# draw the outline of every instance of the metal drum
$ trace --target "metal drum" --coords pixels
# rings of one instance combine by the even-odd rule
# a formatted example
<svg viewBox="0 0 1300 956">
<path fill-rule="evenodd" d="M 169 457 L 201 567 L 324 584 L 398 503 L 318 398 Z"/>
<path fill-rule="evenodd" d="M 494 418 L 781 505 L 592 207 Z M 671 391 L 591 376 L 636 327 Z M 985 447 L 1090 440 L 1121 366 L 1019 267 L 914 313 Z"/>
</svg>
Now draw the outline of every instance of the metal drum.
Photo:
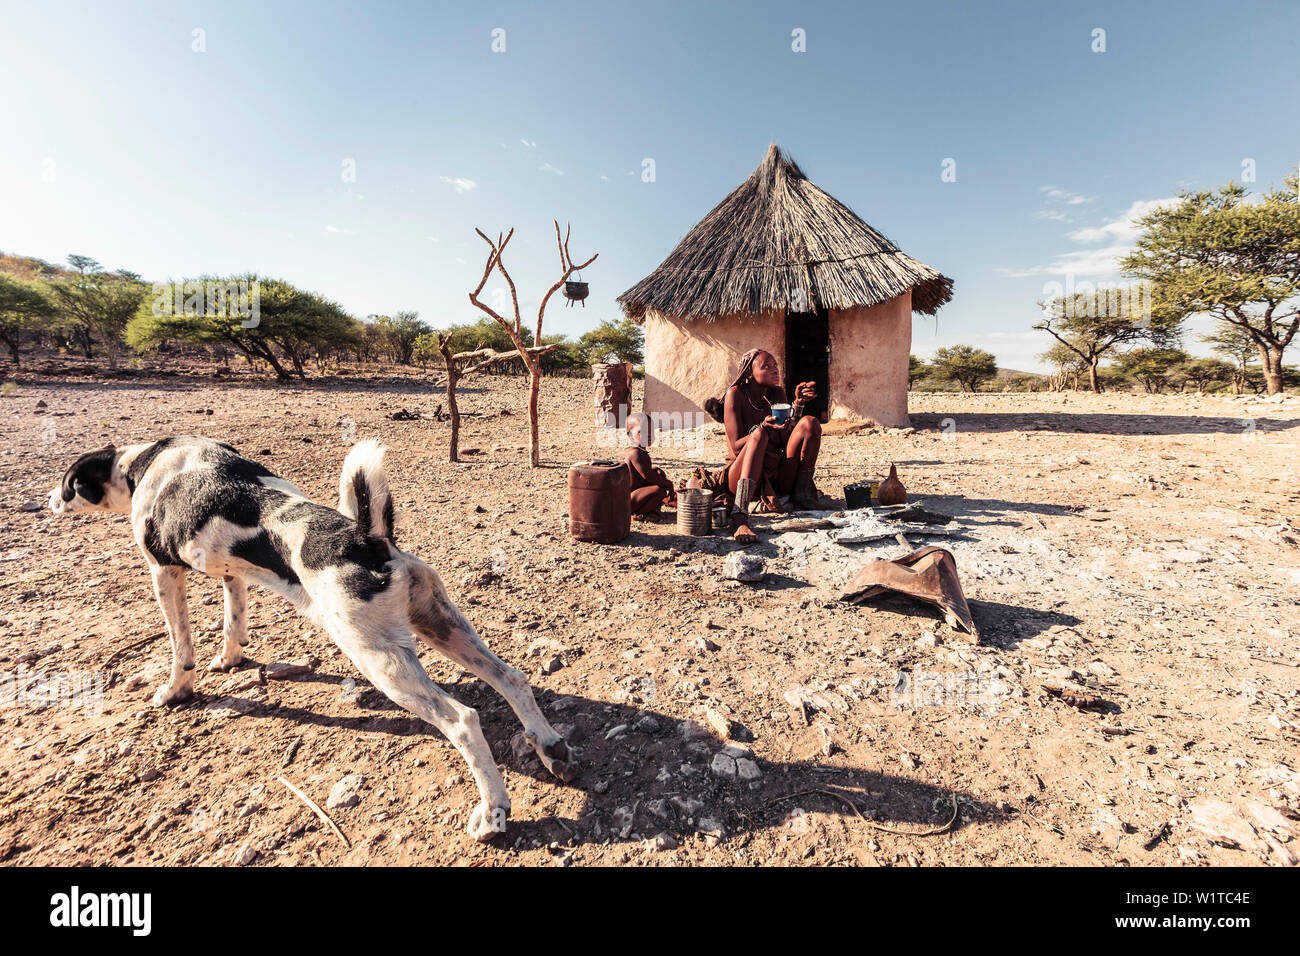
<svg viewBox="0 0 1300 956">
<path fill-rule="evenodd" d="M 631 523 L 630 496 L 630 476 L 626 464 L 605 461 L 573 463 L 568 474 L 569 512 L 570 532 L 575 539 L 603 543 L 616 543 L 628 535 Z"/>
</svg>

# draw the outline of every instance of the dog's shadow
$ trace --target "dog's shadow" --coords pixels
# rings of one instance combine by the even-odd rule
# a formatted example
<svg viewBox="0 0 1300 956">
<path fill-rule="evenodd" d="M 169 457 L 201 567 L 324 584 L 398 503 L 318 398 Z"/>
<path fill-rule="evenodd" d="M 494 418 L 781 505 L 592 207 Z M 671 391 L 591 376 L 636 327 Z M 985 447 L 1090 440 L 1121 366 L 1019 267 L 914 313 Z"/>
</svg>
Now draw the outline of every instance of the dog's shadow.
<svg viewBox="0 0 1300 956">
<path fill-rule="evenodd" d="M 477 712 L 496 761 L 512 774 L 528 775 L 547 786 L 570 787 L 584 794 L 581 807 L 571 816 L 553 815 L 532 819 L 512 818 L 507 831 L 493 842 L 501 848 L 523 844 L 576 846 L 666 836 L 678 844 L 699 834 L 731 838 L 771 828 L 802 829 L 807 812 L 832 813 L 846 817 L 850 826 L 891 828 L 909 834 L 940 827 L 951 833 L 974 821 L 1004 823 L 1007 815 L 962 789 L 949 789 L 877 770 L 818 760 L 779 762 L 733 750 L 695 721 L 670 716 L 648 706 L 610 702 L 534 688 L 535 698 L 552 725 L 567 738 L 579 774 L 567 785 L 554 779 L 531 750 L 511 746 L 521 726 L 506 703 L 478 679 L 468 675 L 442 686 Z M 354 701 L 364 712 L 354 717 L 333 717 L 284 704 L 256 715 L 409 738 L 424 736 L 443 741 L 439 731 L 402 710 L 364 682 L 359 682 Z M 758 746 L 769 732 L 759 730 Z M 297 680 L 322 680 L 316 674 Z M 752 736 L 742 727 L 737 737 Z"/>
<path fill-rule="evenodd" d="M 511 824 L 520 836 L 545 843 L 580 845 L 619 839 L 651 838 L 664 833 L 679 843 L 703 831 L 732 837 L 776 827 L 799 831 L 809 811 L 847 816 L 850 827 L 865 826 L 858 814 L 883 826 L 914 832 L 947 825 L 952 832 L 975 820 L 1003 820 L 1004 814 L 963 790 L 951 790 L 873 769 L 845 765 L 842 761 L 771 761 L 748 753 L 748 744 L 732 750 L 698 722 L 630 703 L 614 703 L 534 688 L 538 703 L 575 752 L 580 775 L 569 785 L 584 792 L 584 803 L 574 818 L 548 817 Z M 508 707 L 489 700 L 490 690 L 469 680 L 457 687 L 457 696 L 479 709 L 484 728 L 494 742 L 506 738 L 500 761 L 511 770 L 548 783 L 556 783 L 531 751 L 518 756 L 507 742 L 517 725 Z M 762 751 L 762 740 L 773 731 L 759 728 L 756 745 Z M 754 736 L 741 727 L 735 737 Z"/>
</svg>

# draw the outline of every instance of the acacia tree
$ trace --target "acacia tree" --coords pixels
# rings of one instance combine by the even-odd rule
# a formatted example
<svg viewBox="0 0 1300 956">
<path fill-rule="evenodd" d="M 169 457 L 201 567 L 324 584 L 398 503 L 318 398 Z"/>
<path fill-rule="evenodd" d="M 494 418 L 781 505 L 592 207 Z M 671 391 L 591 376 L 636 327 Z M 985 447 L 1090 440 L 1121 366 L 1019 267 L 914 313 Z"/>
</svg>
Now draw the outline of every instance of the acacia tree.
<svg viewBox="0 0 1300 956">
<path fill-rule="evenodd" d="M 1183 315 L 1206 314 L 1240 328 L 1257 347 L 1269 395 L 1283 391 L 1283 355 L 1300 326 L 1300 176 L 1287 176 L 1284 188 L 1274 188 L 1251 202 L 1244 187 L 1231 182 L 1215 191 L 1182 191 L 1179 204 L 1152 211 L 1138 222 L 1144 231 L 1123 263 L 1126 273 L 1152 282 L 1159 305 Z"/>
<path fill-rule="evenodd" d="M 508 334 L 528 370 L 530 381 L 528 409 L 530 432 L 530 466 L 535 468 L 540 466 L 538 406 L 542 369 L 540 356 L 524 343 L 522 319 L 516 287 L 502 260 L 503 253 L 514 232 L 513 228 L 494 242 L 480 230 L 475 230 L 491 248 L 478 286 L 468 295 L 472 304 L 496 321 Z M 562 240 L 557 220 L 553 220 L 562 274 L 544 294 L 539 305 L 533 337 L 534 342 L 541 344 L 545 311 L 550 299 L 573 273 L 590 266 L 599 255 L 594 253 L 587 261 L 574 265 L 568 249 L 571 226 L 567 227 Z M 494 269 L 499 272 L 508 286 L 513 310 L 513 323 L 480 300 L 479 296 Z M 549 351 L 553 347 L 539 346 Z"/>
<path fill-rule="evenodd" d="M 1231 383 L 1235 380 L 1236 368 L 1232 363 L 1221 359 L 1203 357 L 1188 359 L 1180 370 L 1185 382 L 1191 385 L 1199 391 L 1204 392 L 1212 385 L 1223 383 Z"/>
<path fill-rule="evenodd" d="M 931 364 L 932 376 L 941 380 L 957 382 L 964 389 L 975 392 L 981 383 L 996 376 L 997 372 L 996 358 L 989 352 L 966 345 L 957 345 L 950 348 L 938 348 Z"/>
<path fill-rule="evenodd" d="M 419 334 L 412 345 L 412 359 L 423 368 L 427 367 L 427 363 L 440 353 L 438 344 L 439 338 L 438 334 L 431 331 Z"/>
<path fill-rule="evenodd" d="M 1202 340 L 1211 346 L 1212 351 L 1229 359 L 1233 366 L 1231 385 L 1234 394 L 1241 394 L 1247 389 L 1252 372 L 1251 365 L 1259 359 L 1259 352 L 1256 344 L 1250 336 L 1241 326 L 1221 322 L 1213 333 L 1203 336 Z"/>
<path fill-rule="evenodd" d="M 629 318 L 625 318 L 620 321 L 605 320 L 596 328 L 582 334 L 576 344 L 588 364 L 613 361 L 641 365 L 644 361 L 644 329 Z"/>
<path fill-rule="evenodd" d="M 909 354 L 908 385 L 909 390 L 913 388 L 915 384 L 921 381 L 929 375 L 931 370 L 925 361 L 913 354 Z"/>
<path fill-rule="evenodd" d="M 41 328 L 55 313 L 54 304 L 36 281 L 25 281 L 0 271 L 0 339 L 10 350 L 15 367 L 20 364 L 20 348 L 24 334 Z"/>
<path fill-rule="evenodd" d="M 1088 372 L 1091 389 L 1095 394 L 1102 391 L 1098 370 L 1100 359 L 1118 348 L 1146 340 L 1162 348 L 1176 344 L 1180 320 L 1170 313 L 1156 313 L 1143 305 L 1150 302 L 1139 290 L 1111 288 L 1056 297 L 1039 304 L 1045 317 L 1033 329 L 1047 332 L 1057 340 L 1058 346 L 1075 354 Z"/>
<path fill-rule="evenodd" d="M 261 360 L 270 365 L 279 379 L 288 380 L 295 373 L 305 379 L 305 362 L 316 349 L 356 349 L 360 341 L 360 326 L 336 303 L 280 280 L 249 275 L 226 279 L 206 279 L 184 282 L 183 289 L 193 288 L 203 302 L 176 312 L 171 306 L 170 292 L 156 300 L 151 310 L 141 310 L 126 332 L 129 343 L 143 349 L 173 338 L 196 344 L 223 344 L 237 349 L 251 361 Z M 210 287 L 237 288 L 241 286 L 257 289 L 257 315 L 252 317 L 250 302 L 239 307 L 199 295 Z M 293 368 L 286 367 L 286 357 Z"/>
<path fill-rule="evenodd" d="M 1065 389 L 1068 379 L 1072 390 L 1078 391 L 1080 377 L 1088 368 L 1087 362 L 1077 351 L 1058 341 L 1039 357 L 1044 361 L 1054 367 L 1055 371 L 1049 376 L 1048 383 L 1049 391 L 1057 392 Z"/>
<path fill-rule="evenodd" d="M 110 369 L 116 369 L 118 347 L 128 324 L 137 314 L 148 292 L 137 274 L 124 270 L 111 274 L 105 272 L 97 261 L 85 256 L 71 255 L 67 258 L 76 271 L 73 275 L 51 283 L 50 289 L 57 304 L 65 314 L 81 327 L 84 348 L 89 358 L 91 334 L 99 334 L 107 350 Z"/>
<path fill-rule="evenodd" d="M 1122 354 L 1113 359 L 1116 372 L 1139 382 L 1148 394 L 1157 394 L 1176 384 L 1175 379 L 1181 368 L 1190 360 L 1190 356 L 1182 350 L 1156 347 L 1142 347 Z"/>
<path fill-rule="evenodd" d="M 375 325 L 379 335 L 393 362 L 410 366 L 414 355 L 416 342 L 420 336 L 432 331 L 428 324 L 419 320 L 418 312 L 410 311 L 398 311 L 394 317 L 380 316 L 376 319 Z"/>
</svg>

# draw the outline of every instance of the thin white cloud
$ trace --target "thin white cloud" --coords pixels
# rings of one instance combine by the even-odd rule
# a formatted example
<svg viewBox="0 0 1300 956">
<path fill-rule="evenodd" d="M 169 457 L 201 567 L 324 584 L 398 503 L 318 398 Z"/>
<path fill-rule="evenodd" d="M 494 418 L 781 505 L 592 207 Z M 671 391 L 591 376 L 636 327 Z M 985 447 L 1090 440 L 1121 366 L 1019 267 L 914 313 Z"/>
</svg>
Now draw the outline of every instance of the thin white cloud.
<svg viewBox="0 0 1300 956">
<path fill-rule="evenodd" d="M 1095 197 L 1087 197 L 1077 193 L 1051 186 L 1043 186 L 1040 190 L 1049 202 L 1055 202 L 1073 206 L 1092 202 Z"/>
<path fill-rule="evenodd" d="M 537 145 L 536 141 L 532 141 L 525 139 L 521 138 L 520 141 L 525 147 L 531 149 L 536 147 Z"/>
<path fill-rule="evenodd" d="M 426 238 L 430 241 L 437 243 L 441 241 L 439 237 L 433 236 L 427 236 Z"/>
<path fill-rule="evenodd" d="M 553 173 L 559 176 L 563 176 L 564 174 L 563 170 L 558 169 L 548 162 L 544 162 L 541 166 L 537 167 L 540 171 Z"/>
<path fill-rule="evenodd" d="M 1037 340 L 1041 338 L 1041 333 L 1034 331 L 1008 332 L 1001 332 L 995 331 L 986 333 L 983 337 L 998 340 Z M 977 334 L 975 338 L 982 337 Z"/>
<path fill-rule="evenodd" d="M 468 264 L 468 260 L 462 257 L 455 257 L 454 260 L 457 263 L 463 265 Z"/>
<path fill-rule="evenodd" d="M 329 225 L 325 225 L 325 232 L 339 234 L 353 234 L 353 230 Z"/>
<path fill-rule="evenodd" d="M 1127 245 L 1112 245 L 1103 248 L 1073 251 L 1058 255 L 1049 263 L 1020 269 L 1008 268 L 998 268 L 997 272 L 1007 277 L 1016 278 L 1044 275 L 1104 276 L 1118 273 L 1118 260 L 1128 253 L 1131 247 Z"/>
<path fill-rule="evenodd" d="M 1043 221 L 1066 222 L 1072 221 L 1067 211 L 1069 207 L 1077 207 L 1092 202 L 1094 197 L 1088 197 L 1078 193 L 1052 186 L 1043 186 L 1039 188 L 1044 198 L 1045 208 L 1038 210 L 1033 214 L 1033 218 Z"/>
<path fill-rule="evenodd" d="M 599 177 L 601 181 L 609 181 L 609 177 L 605 174 L 601 174 Z"/>
<path fill-rule="evenodd" d="M 441 181 L 453 185 L 458 194 L 470 191 L 477 188 L 478 182 L 467 178 L 459 177 L 454 178 L 445 176 L 440 176 Z"/>
<path fill-rule="evenodd" d="M 1134 201 L 1123 214 L 1098 226 L 1080 228 L 1067 233 L 1068 238 L 1076 244 L 1087 245 L 1104 242 L 1106 245 L 1088 249 L 1077 249 L 1059 254 L 1048 263 L 1021 268 L 999 268 L 994 271 L 1011 278 L 1021 278 L 1040 275 L 1109 276 L 1119 274 L 1119 260 L 1129 254 L 1140 233 L 1139 220 L 1155 209 L 1178 202 L 1174 197 Z"/>
<path fill-rule="evenodd" d="M 1133 202 L 1121 216 L 1100 226 L 1080 229 L 1074 231 L 1068 234 L 1070 239 L 1080 243 L 1089 243 L 1109 241 L 1131 245 L 1141 232 L 1137 221 L 1157 208 L 1178 202 L 1173 197 L 1153 200 L 1141 200 Z"/>
</svg>

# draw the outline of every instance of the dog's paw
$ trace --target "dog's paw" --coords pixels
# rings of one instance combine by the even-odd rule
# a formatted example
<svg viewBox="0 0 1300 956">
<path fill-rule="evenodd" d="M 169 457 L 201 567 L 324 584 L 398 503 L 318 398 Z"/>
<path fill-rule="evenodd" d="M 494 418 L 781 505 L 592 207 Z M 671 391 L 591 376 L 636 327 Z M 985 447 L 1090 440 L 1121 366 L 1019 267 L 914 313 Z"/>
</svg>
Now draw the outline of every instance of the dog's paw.
<svg viewBox="0 0 1300 956">
<path fill-rule="evenodd" d="M 209 671 L 227 672 L 236 669 L 243 661 L 243 655 L 239 654 L 228 658 L 224 653 L 216 655 L 208 665 Z"/>
<path fill-rule="evenodd" d="M 557 778 L 563 782 L 570 782 L 578 776 L 578 769 L 572 752 L 563 738 L 557 736 L 555 740 L 545 745 L 534 743 L 534 750 L 548 770 Z"/>
<path fill-rule="evenodd" d="M 194 693 L 192 687 L 186 686 L 174 688 L 169 685 L 164 685 L 155 692 L 152 699 L 152 703 L 154 707 L 173 706 L 184 703 L 192 698 Z"/>
<path fill-rule="evenodd" d="M 492 840 L 496 835 L 505 833 L 511 806 L 493 806 L 485 801 L 477 805 L 471 813 L 467 829 L 468 834 L 477 841 L 486 843 Z"/>
</svg>

